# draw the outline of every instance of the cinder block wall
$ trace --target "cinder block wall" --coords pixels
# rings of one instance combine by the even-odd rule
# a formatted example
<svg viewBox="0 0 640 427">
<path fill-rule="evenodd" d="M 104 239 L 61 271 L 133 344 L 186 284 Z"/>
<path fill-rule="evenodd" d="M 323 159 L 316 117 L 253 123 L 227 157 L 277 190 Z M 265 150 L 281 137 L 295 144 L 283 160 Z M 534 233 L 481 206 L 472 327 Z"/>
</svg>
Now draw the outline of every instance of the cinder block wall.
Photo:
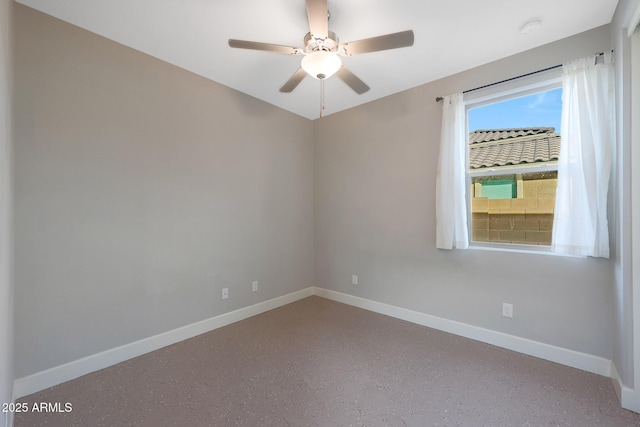
<svg viewBox="0 0 640 427">
<path fill-rule="evenodd" d="M 472 199 L 472 240 L 478 242 L 489 242 L 537 245 L 550 245 L 551 241 L 557 179 L 536 180 L 524 181 L 524 198 L 491 200 L 483 197 Z"/>
</svg>

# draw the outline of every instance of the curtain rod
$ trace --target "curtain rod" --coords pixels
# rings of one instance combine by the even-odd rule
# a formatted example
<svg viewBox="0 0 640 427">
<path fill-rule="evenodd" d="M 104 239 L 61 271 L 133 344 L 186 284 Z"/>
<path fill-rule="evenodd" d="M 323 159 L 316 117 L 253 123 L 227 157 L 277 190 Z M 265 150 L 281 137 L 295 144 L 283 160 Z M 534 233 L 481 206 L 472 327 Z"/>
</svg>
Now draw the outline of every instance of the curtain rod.
<svg viewBox="0 0 640 427">
<path fill-rule="evenodd" d="M 515 80 L 533 75 L 554 69 L 562 67 L 562 64 L 549 67 L 539 70 L 521 75 L 481 86 L 471 89 L 466 90 L 462 92 L 463 94 L 471 92 L 493 86 Z M 442 101 L 445 97 L 439 96 L 435 98 L 436 102 Z M 604 52 L 600 52 L 595 55 L 597 57 L 604 55 Z M 611 50 L 612 53 L 615 50 Z"/>
</svg>

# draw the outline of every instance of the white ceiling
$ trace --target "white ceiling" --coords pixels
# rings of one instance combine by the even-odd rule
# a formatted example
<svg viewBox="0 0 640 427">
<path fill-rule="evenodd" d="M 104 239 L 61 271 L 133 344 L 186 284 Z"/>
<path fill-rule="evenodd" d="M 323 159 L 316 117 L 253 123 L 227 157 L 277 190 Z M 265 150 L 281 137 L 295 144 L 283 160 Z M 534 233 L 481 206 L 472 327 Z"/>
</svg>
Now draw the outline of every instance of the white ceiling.
<svg viewBox="0 0 640 427">
<path fill-rule="evenodd" d="M 337 34 L 342 43 L 410 29 L 415 32 L 415 44 L 411 47 L 352 56 L 343 58 L 343 64 L 372 88 L 369 92 L 359 96 L 335 76 L 325 82 L 326 115 L 346 109 L 462 71 L 606 24 L 610 22 L 619 0 L 329 0 L 330 21 L 329 29 Z M 229 48 L 227 41 L 231 38 L 303 47 L 303 38 L 309 30 L 304 0 L 17 0 L 21 3 L 173 64 L 307 118 L 314 119 L 319 116 L 320 82 L 308 77 L 290 94 L 280 93 L 279 89 L 298 68 L 302 57 L 250 50 Z M 524 35 L 519 30 L 530 19 L 541 19 L 542 27 L 535 33 Z"/>
</svg>

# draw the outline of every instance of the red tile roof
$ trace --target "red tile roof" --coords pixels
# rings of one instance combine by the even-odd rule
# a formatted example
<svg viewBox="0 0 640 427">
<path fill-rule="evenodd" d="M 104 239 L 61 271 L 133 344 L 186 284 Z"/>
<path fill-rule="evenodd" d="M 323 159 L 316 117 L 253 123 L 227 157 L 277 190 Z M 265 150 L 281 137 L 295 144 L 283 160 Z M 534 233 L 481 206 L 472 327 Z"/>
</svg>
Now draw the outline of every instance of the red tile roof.
<svg viewBox="0 0 640 427">
<path fill-rule="evenodd" d="M 489 130 L 477 130 L 469 134 L 469 146 L 470 168 L 475 169 L 546 162 L 555 161 L 559 159 L 561 136 L 555 133 L 555 129 L 551 127 L 543 127 L 541 128 L 501 129 Z"/>
</svg>

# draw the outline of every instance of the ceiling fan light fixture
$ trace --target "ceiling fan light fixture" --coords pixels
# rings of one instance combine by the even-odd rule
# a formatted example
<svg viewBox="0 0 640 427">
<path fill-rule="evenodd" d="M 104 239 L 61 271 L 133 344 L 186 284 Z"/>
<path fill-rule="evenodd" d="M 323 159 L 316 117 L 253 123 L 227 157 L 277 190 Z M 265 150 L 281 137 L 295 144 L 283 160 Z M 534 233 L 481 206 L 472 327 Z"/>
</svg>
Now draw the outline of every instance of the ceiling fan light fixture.
<svg viewBox="0 0 640 427">
<path fill-rule="evenodd" d="M 309 53 L 301 60 L 301 67 L 312 77 L 320 80 L 328 78 L 335 74 L 342 66 L 341 60 L 337 54 L 333 52 L 320 50 Z"/>
</svg>

